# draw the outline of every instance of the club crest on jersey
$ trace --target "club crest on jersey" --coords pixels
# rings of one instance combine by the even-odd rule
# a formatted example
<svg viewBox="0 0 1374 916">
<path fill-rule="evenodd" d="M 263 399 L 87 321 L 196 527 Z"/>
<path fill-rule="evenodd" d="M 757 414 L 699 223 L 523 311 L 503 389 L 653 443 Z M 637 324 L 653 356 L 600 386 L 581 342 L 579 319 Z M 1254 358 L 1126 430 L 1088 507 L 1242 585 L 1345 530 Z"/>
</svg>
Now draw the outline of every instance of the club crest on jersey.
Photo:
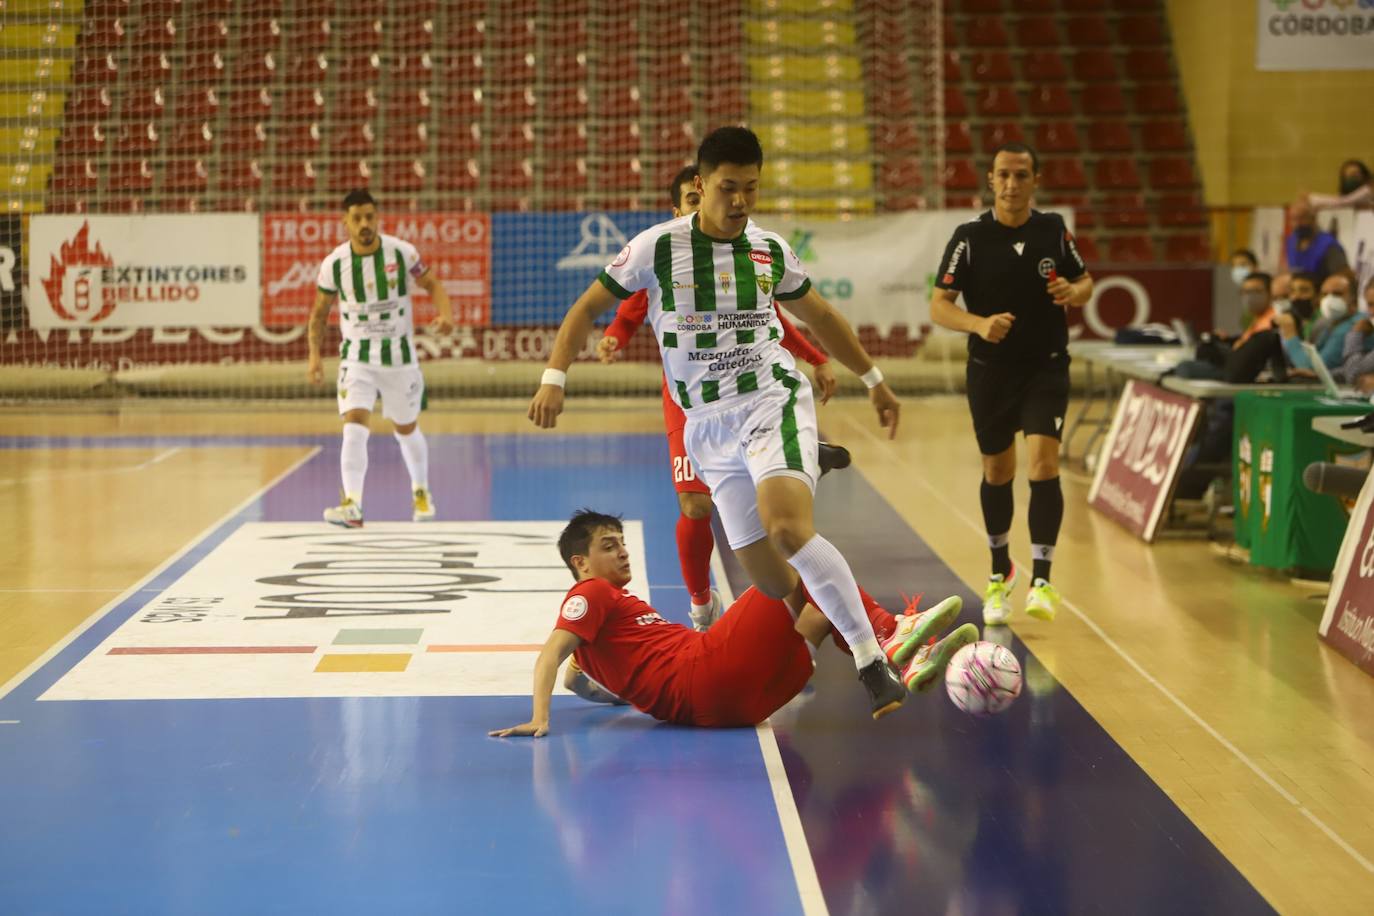
<svg viewBox="0 0 1374 916">
<path fill-rule="evenodd" d="M 771 275 L 759 274 L 756 277 L 756 283 L 761 292 L 766 296 L 770 295 L 774 285 L 773 279 Z"/>
<path fill-rule="evenodd" d="M 1039 275 L 1043 278 L 1049 278 L 1054 271 L 1054 261 L 1049 258 L 1042 258 L 1038 263 L 1037 267 Z"/>
<path fill-rule="evenodd" d="M 614 267 L 619 267 L 628 262 L 631 252 L 631 246 L 626 245 L 621 251 L 611 266 Z"/>
<path fill-rule="evenodd" d="M 575 595 L 568 598 L 564 603 L 560 613 L 563 618 L 570 621 L 575 621 L 581 619 L 587 613 L 588 607 L 586 599 L 580 595 Z"/>
<path fill-rule="evenodd" d="M 749 256 L 753 262 L 763 265 L 771 265 L 773 261 L 772 257 L 770 253 L 755 250 L 751 250 Z"/>
<path fill-rule="evenodd" d="M 727 272 L 722 272 L 718 274 L 723 292 L 728 294 L 729 292 L 732 275 Z"/>
<path fill-rule="evenodd" d="M 677 314 L 677 326 L 679 331 L 690 332 L 708 332 L 713 329 L 715 313 L 700 313 L 682 312 Z"/>
</svg>

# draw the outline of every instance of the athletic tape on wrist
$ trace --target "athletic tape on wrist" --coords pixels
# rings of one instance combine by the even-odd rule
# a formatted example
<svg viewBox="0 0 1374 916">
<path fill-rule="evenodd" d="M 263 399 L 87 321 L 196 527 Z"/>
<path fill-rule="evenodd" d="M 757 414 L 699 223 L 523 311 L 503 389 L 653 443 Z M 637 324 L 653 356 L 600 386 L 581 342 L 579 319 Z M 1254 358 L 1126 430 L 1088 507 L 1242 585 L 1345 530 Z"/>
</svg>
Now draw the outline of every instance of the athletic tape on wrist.
<svg viewBox="0 0 1374 916">
<path fill-rule="evenodd" d="M 867 388 L 871 389 L 884 382 L 884 377 L 880 369 L 876 365 L 871 369 L 862 375 L 861 379 Z"/>
<path fill-rule="evenodd" d="M 541 377 L 541 385 L 554 385 L 563 389 L 566 384 L 567 372 L 551 368 L 546 368 Z"/>
</svg>

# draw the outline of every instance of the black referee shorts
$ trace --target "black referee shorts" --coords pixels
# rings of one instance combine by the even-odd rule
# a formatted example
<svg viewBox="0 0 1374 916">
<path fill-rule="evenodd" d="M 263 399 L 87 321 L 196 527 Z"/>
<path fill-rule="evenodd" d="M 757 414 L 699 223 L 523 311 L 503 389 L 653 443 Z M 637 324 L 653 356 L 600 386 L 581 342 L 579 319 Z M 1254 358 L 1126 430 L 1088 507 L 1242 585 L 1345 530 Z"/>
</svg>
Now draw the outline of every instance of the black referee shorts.
<svg viewBox="0 0 1374 916">
<path fill-rule="evenodd" d="M 984 455 L 1000 454 L 1013 445 L 1016 432 L 1060 438 L 1068 404 L 1069 386 L 1069 355 L 1061 353 L 1045 361 L 1000 363 L 970 356 L 967 368 L 967 396 L 980 453 Z"/>
</svg>

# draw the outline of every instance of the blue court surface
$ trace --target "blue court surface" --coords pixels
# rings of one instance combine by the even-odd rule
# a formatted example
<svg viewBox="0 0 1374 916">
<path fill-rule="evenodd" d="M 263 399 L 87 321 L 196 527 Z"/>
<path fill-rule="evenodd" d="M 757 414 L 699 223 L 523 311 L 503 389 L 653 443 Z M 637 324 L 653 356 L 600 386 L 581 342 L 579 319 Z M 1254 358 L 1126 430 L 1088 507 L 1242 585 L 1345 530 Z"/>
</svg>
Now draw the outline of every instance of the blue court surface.
<svg viewBox="0 0 1374 916">
<path fill-rule="evenodd" d="M 687 620 L 673 535 L 677 511 L 662 435 L 600 437 L 430 436 L 439 527 L 387 524 L 407 518 L 405 471 L 386 436 L 372 442 L 364 542 L 318 522 L 320 509 L 337 499 L 336 438 L 0 440 L 0 448 L 318 444 L 318 452 L 124 598 L 0 702 L 0 771 L 0 913 L 677 913 L 1255 913 L 1271 909 L 1256 891 L 1017 640 L 1005 635 L 1028 677 L 1025 692 L 1007 713 L 986 721 L 961 715 L 938 689 L 878 723 L 870 720 L 849 659 L 825 647 L 813 685 L 772 720 L 773 729 L 713 731 L 663 726 L 640 714 L 556 696 L 551 736 L 537 741 L 487 738 L 486 731 L 528 719 L 531 646 L 543 641 L 570 580 L 550 541 L 570 512 L 587 505 L 637 521 L 640 583 L 665 617 Z M 890 609 L 901 610 L 900 592 L 924 592 L 924 605 L 959 592 L 974 623 L 978 600 L 853 470 L 827 476 L 818 495 L 818 525 L 847 555 L 860 582 Z M 728 556 L 729 585 L 738 593 L 746 584 Z M 327 568 L 339 586 L 329 595 L 316 577 Z M 498 642 L 510 651 L 473 651 Z"/>
</svg>

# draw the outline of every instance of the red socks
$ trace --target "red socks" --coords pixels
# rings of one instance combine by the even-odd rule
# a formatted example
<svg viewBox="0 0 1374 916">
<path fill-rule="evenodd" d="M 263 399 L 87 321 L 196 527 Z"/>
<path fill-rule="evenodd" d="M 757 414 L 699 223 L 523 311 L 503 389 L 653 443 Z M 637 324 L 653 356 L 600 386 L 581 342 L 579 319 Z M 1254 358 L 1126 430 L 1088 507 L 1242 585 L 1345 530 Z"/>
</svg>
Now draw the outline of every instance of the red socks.
<svg viewBox="0 0 1374 916">
<path fill-rule="evenodd" d="M 880 606 L 876 600 L 860 586 L 859 593 L 870 621 L 874 629 L 876 637 L 880 644 L 894 633 L 896 626 L 895 616 Z M 832 639 L 836 647 L 847 654 L 852 654 L 848 646 L 838 632 L 832 627 Z M 805 600 L 814 604 L 803 583 L 802 589 Z"/>
<path fill-rule="evenodd" d="M 714 544 L 710 518 L 692 519 L 680 514 L 676 529 L 676 537 L 683 580 L 691 596 L 691 601 L 699 606 L 710 602 L 710 562 Z"/>
</svg>

